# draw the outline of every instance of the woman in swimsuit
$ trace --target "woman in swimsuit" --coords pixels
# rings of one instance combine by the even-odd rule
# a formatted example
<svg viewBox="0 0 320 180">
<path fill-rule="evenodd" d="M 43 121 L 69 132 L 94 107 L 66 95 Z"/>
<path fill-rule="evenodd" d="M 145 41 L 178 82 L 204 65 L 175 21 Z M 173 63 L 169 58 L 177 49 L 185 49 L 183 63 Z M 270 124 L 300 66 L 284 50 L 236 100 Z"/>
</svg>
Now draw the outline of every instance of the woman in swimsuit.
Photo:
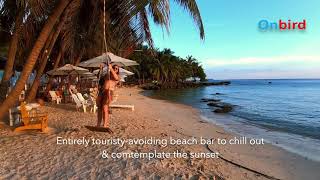
<svg viewBox="0 0 320 180">
<path fill-rule="evenodd" d="M 109 128 L 109 106 L 112 101 L 112 95 L 119 80 L 119 67 L 116 65 L 112 66 L 110 63 L 109 66 L 110 72 L 106 73 L 105 77 L 100 79 L 99 84 L 100 88 L 99 89 L 99 94 L 97 98 L 98 113 L 98 117 L 97 126 L 101 126 L 101 122 L 103 122 L 103 127 L 108 128 Z"/>
</svg>

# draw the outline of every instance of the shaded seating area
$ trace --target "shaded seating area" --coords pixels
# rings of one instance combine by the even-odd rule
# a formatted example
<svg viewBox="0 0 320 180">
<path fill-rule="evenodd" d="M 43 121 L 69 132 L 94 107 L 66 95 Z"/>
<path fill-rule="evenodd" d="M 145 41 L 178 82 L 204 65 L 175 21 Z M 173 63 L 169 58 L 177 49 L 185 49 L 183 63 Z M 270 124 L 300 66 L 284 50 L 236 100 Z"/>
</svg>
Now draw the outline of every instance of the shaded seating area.
<svg viewBox="0 0 320 180">
<path fill-rule="evenodd" d="M 57 104 L 61 103 L 61 99 L 63 99 L 64 103 L 71 102 L 66 100 L 68 96 L 72 98 L 71 103 L 75 104 L 76 110 L 79 111 L 81 107 L 83 112 L 87 112 L 87 108 L 90 108 L 90 112 L 96 113 L 98 108 L 96 104 L 96 100 L 98 95 L 97 80 L 98 70 L 93 71 L 93 74 L 87 69 L 68 64 L 52 71 L 46 73 L 52 76 L 58 76 L 67 80 L 66 87 L 64 85 L 62 96 L 57 96 L 55 91 L 49 91 L 52 101 L 57 101 Z M 100 57 L 94 58 L 90 60 L 81 63 L 83 67 L 92 68 L 97 68 L 105 59 L 105 54 Z M 119 95 L 114 95 L 113 100 L 110 106 L 112 108 L 122 108 L 134 110 L 134 105 L 126 104 L 120 104 L 116 103 Z M 115 62 L 119 64 L 136 65 L 134 61 L 123 59 L 118 59 L 121 57 L 117 57 L 111 54 L 113 57 Z M 122 68 L 120 68 L 120 76 L 123 78 L 130 75 L 135 74 Z M 89 81 L 94 84 L 88 89 L 84 84 Z M 105 73 L 109 70 L 107 68 L 103 68 L 103 72 Z M 71 78 L 72 76 L 77 78 Z"/>
</svg>

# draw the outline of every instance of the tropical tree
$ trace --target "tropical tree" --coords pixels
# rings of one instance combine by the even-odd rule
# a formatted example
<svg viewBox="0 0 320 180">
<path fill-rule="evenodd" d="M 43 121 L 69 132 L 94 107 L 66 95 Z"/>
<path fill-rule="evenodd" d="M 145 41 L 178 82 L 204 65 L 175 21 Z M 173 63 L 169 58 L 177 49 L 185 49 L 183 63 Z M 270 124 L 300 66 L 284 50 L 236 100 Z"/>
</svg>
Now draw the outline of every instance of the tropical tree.
<svg viewBox="0 0 320 180">
<path fill-rule="evenodd" d="M 45 10 L 42 8 L 48 5 L 48 0 L 41 1 L 39 0 L 19 0 L 15 1 L 4 1 L 1 8 L 0 12 L 1 16 L 1 30 L 9 32 L 11 34 L 11 40 L 9 44 L 8 53 L 6 64 L 3 77 L 0 86 L 2 92 L 6 93 L 9 84 L 9 80 L 13 72 L 13 68 L 17 55 L 16 53 L 19 46 L 19 39 L 21 44 L 22 34 L 23 30 L 30 20 L 34 17 L 39 17 Z M 0 102 L 2 102 L 5 96 L 1 95 Z M 26 16 L 26 11 L 30 15 Z M 25 18 L 25 23 L 23 22 L 23 18 Z M 33 29 L 29 25 L 28 28 Z"/>
<path fill-rule="evenodd" d="M 94 55 L 101 54 L 101 51 L 96 49 L 103 49 L 104 45 L 101 36 L 104 28 L 101 28 L 103 11 L 102 0 L 55 0 L 51 1 L 33 0 L 18 0 L 15 2 L 24 3 L 25 6 L 15 4 L 16 14 L 8 21 L 15 25 L 12 32 L 19 32 L 19 12 L 22 12 L 23 22 L 25 23 L 24 28 L 34 30 L 35 33 L 22 34 L 23 43 L 30 46 L 32 48 L 25 48 L 17 51 L 13 48 L 10 52 L 16 51 L 24 62 L 23 70 L 15 86 L 4 101 L 0 106 L 0 118 L 2 118 L 6 111 L 16 103 L 18 95 L 21 93 L 30 74 L 37 63 L 38 71 L 37 77 L 41 77 L 42 72 L 47 63 L 48 58 L 51 54 L 44 55 L 47 45 L 53 47 L 52 52 L 56 52 L 58 55 L 56 59 L 65 63 L 64 56 L 75 64 L 81 61 L 83 56 L 89 57 Z M 127 54 L 132 53 L 135 48 L 144 42 L 148 42 L 149 46 L 153 48 L 153 43 L 149 23 L 149 16 L 157 24 L 165 27 L 169 32 L 170 18 L 170 5 L 168 0 L 107 0 L 106 27 L 107 42 L 109 50 L 118 54 Z M 199 10 L 195 0 L 174 0 L 178 4 L 189 12 L 199 29 L 201 39 L 204 39 L 204 29 Z M 61 31 L 59 40 L 52 41 L 51 32 L 56 30 L 59 17 L 68 9 L 70 15 L 64 24 Z M 168 71 L 167 66 L 161 66 L 160 71 L 143 72 L 138 74 L 143 77 L 149 77 L 152 72 L 157 79 L 168 80 Z M 32 11 L 36 7 L 41 7 L 43 10 L 38 17 Z M 158 59 L 152 59 L 145 67 L 153 66 L 153 60 L 156 60 L 157 64 L 162 65 Z M 50 42 L 63 42 L 63 45 L 56 45 Z M 5 5 L 13 0 L 3 0 Z M 14 38 L 12 38 L 10 44 L 14 47 Z M 7 63 L 7 69 L 12 69 L 11 65 Z M 91 12 L 91 16 L 87 16 L 87 12 Z M 93 48 L 89 48 L 93 44 L 97 45 Z M 25 11 L 20 11 L 23 6 Z M 10 58 L 15 60 L 16 64 L 17 58 Z M 37 89 L 36 83 L 33 89 Z M 155 53 L 152 50 L 148 52 Z M 53 62 L 56 65 L 60 63 Z M 95 22 L 93 19 L 99 20 Z M 32 24 L 34 26 L 26 26 Z M 33 36 L 28 34 L 35 34 Z M 87 22 L 84 24 L 80 23 Z"/>
<path fill-rule="evenodd" d="M 189 56 L 185 59 L 174 55 L 174 53 L 169 49 L 165 49 L 161 51 L 157 49 L 152 49 L 145 46 L 140 48 L 143 50 L 140 52 L 134 52 L 129 58 L 134 60 L 140 63 L 140 66 L 134 67 L 129 68 L 136 73 L 135 79 L 139 82 L 150 82 L 156 80 L 165 87 L 176 87 L 180 84 L 184 83 L 188 78 L 200 78 L 201 82 L 205 80 L 206 76 L 203 69 L 198 60 L 191 56 Z"/>
<path fill-rule="evenodd" d="M 44 50 L 43 48 L 42 56 L 38 57 L 40 58 L 40 62 L 39 67 L 37 71 L 36 76 L 34 80 L 27 98 L 27 101 L 30 101 L 34 99 L 36 95 L 38 88 L 40 84 L 41 77 L 44 71 L 46 66 L 52 50 L 57 40 L 63 26 L 65 22 L 66 14 L 65 15 L 61 17 L 59 23 L 57 24 L 55 29 L 51 31 L 50 37 L 46 43 Z"/>
<path fill-rule="evenodd" d="M 32 71 L 40 52 L 45 44 L 48 37 L 53 28 L 56 23 L 56 22 L 67 6 L 69 4 L 70 0 L 61 0 L 52 12 L 52 13 L 48 18 L 37 39 L 37 40 L 34 45 L 32 50 L 27 59 L 22 72 L 15 86 L 9 94 L 5 101 L 1 104 L 0 109 L 0 118 L 2 118 L 7 110 L 12 106 L 14 105 L 17 100 L 17 98 L 20 94 L 24 87 L 27 80 L 29 76 Z"/>
</svg>

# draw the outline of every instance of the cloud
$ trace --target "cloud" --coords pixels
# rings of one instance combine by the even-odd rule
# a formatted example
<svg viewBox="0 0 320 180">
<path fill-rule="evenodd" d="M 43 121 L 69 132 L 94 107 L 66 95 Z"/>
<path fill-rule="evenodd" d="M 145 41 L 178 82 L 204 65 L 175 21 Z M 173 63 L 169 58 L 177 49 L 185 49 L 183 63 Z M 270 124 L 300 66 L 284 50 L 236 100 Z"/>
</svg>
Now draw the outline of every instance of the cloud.
<svg viewBox="0 0 320 180">
<path fill-rule="evenodd" d="M 308 68 L 310 69 L 305 69 L 297 71 L 293 70 L 267 70 L 253 71 L 249 70 L 249 71 L 240 70 L 220 69 L 211 70 L 206 72 L 207 75 L 210 80 L 210 78 L 215 79 L 280 79 L 288 79 L 309 78 L 320 78 L 319 70 L 316 68 Z"/>
<path fill-rule="evenodd" d="M 271 65 L 286 64 L 290 63 L 290 64 L 294 63 L 301 64 L 299 63 L 306 64 L 304 63 L 312 64 L 316 64 L 320 65 L 320 56 L 279 56 L 275 57 L 249 57 L 234 59 L 208 59 L 205 61 L 203 63 L 206 68 L 217 67 L 225 67 L 238 65 L 242 66 Z"/>
</svg>

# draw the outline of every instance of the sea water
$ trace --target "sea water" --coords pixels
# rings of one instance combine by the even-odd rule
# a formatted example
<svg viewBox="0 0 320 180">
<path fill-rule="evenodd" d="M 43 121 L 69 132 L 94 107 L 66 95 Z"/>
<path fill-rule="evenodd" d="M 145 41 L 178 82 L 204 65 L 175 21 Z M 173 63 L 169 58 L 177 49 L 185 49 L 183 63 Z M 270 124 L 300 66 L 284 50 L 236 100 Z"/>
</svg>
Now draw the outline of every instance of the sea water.
<svg viewBox="0 0 320 180">
<path fill-rule="evenodd" d="M 210 122 L 223 126 L 227 130 L 242 135 L 255 138 L 263 138 L 268 142 L 292 152 L 296 153 L 313 160 L 320 161 L 320 80 L 314 79 L 300 79 L 288 80 L 285 79 L 281 80 L 231 80 L 231 84 L 227 86 L 213 86 L 174 90 L 165 90 L 149 92 L 152 97 L 173 101 L 190 105 L 200 110 L 202 118 Z M 207 106 L 207 103 L 201 102 L 201 98 L 210 98 L 219 99 L 223 102 L 229 103 L 235 105 L 234 110 L 228 114 L 217 114 L 212 111 L 212 107 Z"/>
</svg>

